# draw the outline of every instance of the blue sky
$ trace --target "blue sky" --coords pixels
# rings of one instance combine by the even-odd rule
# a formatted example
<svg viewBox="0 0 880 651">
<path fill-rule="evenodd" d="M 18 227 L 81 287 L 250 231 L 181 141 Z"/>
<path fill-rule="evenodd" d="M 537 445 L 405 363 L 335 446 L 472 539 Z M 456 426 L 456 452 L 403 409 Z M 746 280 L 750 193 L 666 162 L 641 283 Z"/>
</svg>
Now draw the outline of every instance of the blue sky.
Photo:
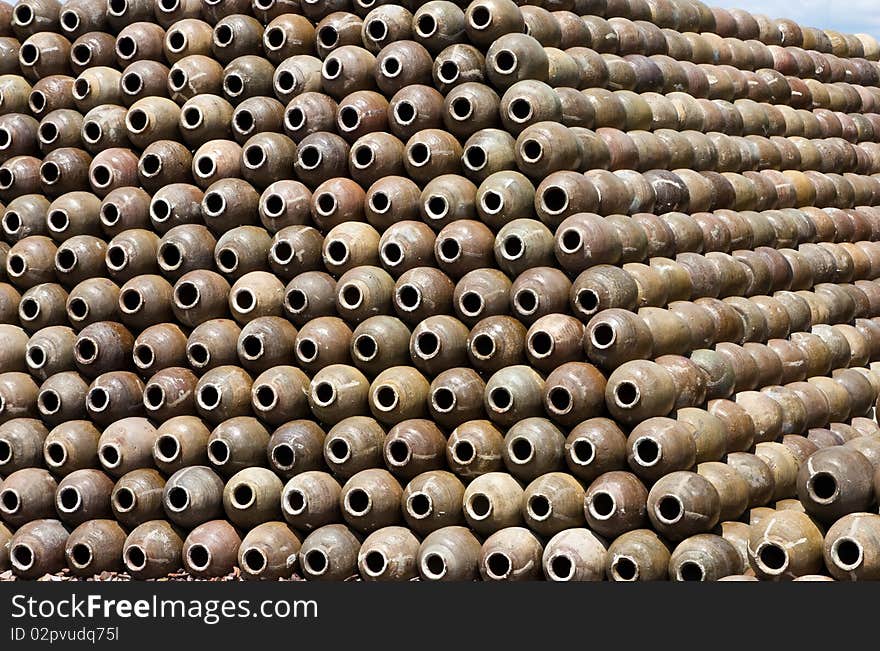
<svg viewBox="0 0 880 651">
<path fill-rule="evenodd" d="M 802 24 L 823 29 L 831 29 L 851 33 L 868 33 L 880 39 L 880 0 L 839 0 L 835 2 L 831 0 L 705 0 L 709 6 L 719 6 L 729 8 L 738 7 L 754 13 L 760 13 L 775 18 L 781 17 L 790 18 Z"/>
<path fill-rule="evenodd" d="M 740 8 L 755 13 L 761 13 L 774 18 L 785 17 L 809 26 L 825 29 L 833 29 L 849 33 L 868 33 L 880 39 L 880 0 L 804 0 L 703 0 L 710 6 L 719 6 L 729 8 Z M 14 5 L 18 0 L 4 0 Z"/>
</svg>

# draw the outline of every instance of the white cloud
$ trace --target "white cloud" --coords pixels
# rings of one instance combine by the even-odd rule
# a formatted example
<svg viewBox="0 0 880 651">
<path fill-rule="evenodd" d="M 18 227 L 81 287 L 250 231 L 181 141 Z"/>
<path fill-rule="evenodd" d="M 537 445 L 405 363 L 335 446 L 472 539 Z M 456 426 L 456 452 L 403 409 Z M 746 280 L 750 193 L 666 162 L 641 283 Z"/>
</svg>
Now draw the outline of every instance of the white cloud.
<svg viewBox="0 0 880 651">
<path fill-rule="evenodd" d="M 878 0 L 848 0 L 836 2 L 829 0 L 706 0 L 709 5 L 730 8 L 738 7 L 754 13 L 759 13 L 775 18 L 783 17 L 792 19 L 802 24 L 823 29 L 831 29 L 851 33 L 869 33 L 880 38 L 880 10 L 878 10 Z"/>
</svg>

